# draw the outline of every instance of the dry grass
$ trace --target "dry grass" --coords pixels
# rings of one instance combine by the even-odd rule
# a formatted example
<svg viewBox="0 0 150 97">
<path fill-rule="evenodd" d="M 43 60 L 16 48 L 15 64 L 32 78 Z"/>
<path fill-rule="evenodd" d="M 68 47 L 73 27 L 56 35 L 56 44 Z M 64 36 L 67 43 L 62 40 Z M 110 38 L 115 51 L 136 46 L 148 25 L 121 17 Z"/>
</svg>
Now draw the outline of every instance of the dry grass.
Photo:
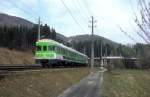
<svg viewBox="0 0 150 97">
<path fill-rule="evenodd" d="M 103 90 L 103 97 L 150 97 L 150 71 L 134 70 L 116 70 L 111 73 L 105 73 L 104 79 Z"/>
<path fill-rule="evenodd" d="M 34 59 L 32 53 L 27 52 L 23 52 L 14 50 L 10 50 L 5 48 L 0 48 L 0 64 L 3 65 L 28 65 L 35 64 L 34 61 Z"/>
<path fill-rule="evenodd" d="M 9 76 L 5 78 L 0 81 L 0 97 L 56 97 L 66 89 L 70 86 L 74 84 L 75 83 L 80 82 L 78 81 L 89 74 L 89 69 L 87 68 L 83 68 L 79 69 L 73 69 L 57 71 L 47 70 L 37 72 L 33 72 L 25 73 L 17 75 Z"/>
</svg>

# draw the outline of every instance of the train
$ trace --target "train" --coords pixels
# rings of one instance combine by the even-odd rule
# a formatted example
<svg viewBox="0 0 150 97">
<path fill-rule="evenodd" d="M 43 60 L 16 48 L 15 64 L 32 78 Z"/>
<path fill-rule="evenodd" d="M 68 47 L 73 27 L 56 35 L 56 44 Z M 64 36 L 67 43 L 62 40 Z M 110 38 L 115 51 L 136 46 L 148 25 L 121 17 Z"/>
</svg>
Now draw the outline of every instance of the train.
<svg viewBox="0 0 150 97">
<path fill-rule="evenodd" d="M 72 48 L 66 46 L 62 44 L 51 39 L 41 39 L 36 42 L 35 60 L 36 63 L 42 65 L 43 67 L 47 67 L 64 66 L 87 66 L 88 62 L 88 57 L 84 54 L 83 54 Z"/>
</svg>

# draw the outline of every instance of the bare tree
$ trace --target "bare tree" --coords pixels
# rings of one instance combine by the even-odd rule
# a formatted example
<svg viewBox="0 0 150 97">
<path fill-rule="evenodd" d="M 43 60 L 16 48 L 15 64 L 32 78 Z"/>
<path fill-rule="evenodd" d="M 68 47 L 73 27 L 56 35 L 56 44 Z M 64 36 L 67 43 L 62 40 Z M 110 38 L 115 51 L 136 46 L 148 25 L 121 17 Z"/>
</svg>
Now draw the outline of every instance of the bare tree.
<svg viewBox="0 0 150 97">
<path fill-rule="evenodd" d="M 133 14 L 135 15 L 135 24 L 136 22 L 138 29 L 139 27 L 139 31 L 137 31 L 137 33 L 145 42 L 149 44 L 150 42 L 150 1 L 142 0 L 138 0 L 138 9 L 140 14 L 139 15 L 138 17 L 137 14 Z"/>
</svg>

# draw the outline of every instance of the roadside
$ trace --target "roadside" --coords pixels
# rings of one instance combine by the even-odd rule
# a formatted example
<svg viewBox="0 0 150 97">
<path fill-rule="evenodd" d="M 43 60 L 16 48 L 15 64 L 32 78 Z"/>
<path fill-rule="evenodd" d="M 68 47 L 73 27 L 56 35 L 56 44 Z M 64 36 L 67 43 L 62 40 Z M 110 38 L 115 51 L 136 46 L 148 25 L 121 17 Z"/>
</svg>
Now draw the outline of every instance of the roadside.
<svg viewBox="0 0 150 97">
<path fill-rule="evenodd" d="M 35 72 L 33 71 L 26 72 L 21 74 L 9 75 L 4 78 L 0 80 L 0 97 L 56 97 L 65 90 L 74 84 L 77 83 L 83 78 L 89 74 L 90 74 L 90 72 L 89 68 L 81 68 L 77 69 L 59 70 L 48 70 Z"/>
<path fill-rule="evenodd" d="M 103 96 L 101 97 L 150 97 L 150 71 L 146 70 L 114 70 L 110 73 L 106 72 L 104 75 L 104 80 L 102 88 L 103 88 L 102 94 Z"/>
<path fill-rule="evenodd" d="M 34 57 L 32 53 L 31 52 L 27 52 L 12 50 L 10 50 L 6 48 L 0 48 L 0 66 L 8 66 L 12 65 L 10 66 L 16 65 L 14 66 L 19 65 L 35 65 L 34 58 L 32 57 Z"/>
</svg>

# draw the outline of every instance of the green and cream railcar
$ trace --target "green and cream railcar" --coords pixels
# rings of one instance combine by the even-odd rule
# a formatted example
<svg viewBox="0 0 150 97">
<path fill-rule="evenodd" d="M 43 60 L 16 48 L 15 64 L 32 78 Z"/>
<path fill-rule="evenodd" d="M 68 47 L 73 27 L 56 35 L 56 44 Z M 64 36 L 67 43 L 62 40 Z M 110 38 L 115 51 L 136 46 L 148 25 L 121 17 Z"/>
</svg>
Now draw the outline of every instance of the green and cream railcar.
<svg viewBox="0 0 150 97">
<path fill-rule="evenodd" d="M 85 65 L 85 67 L 88 63 L 88 57 L 85 55 L 77 51 L 62 44 L 50 39 L 42 39 L 36 42 L 36 50 L 35 55 L 36 63 L 40 64 L 44 67 L 49 66 L 61 65 L 65 66 L 65 65 L 69 66 L 67 65 L 74 66 L 81 66 Z"/>
</svg>

